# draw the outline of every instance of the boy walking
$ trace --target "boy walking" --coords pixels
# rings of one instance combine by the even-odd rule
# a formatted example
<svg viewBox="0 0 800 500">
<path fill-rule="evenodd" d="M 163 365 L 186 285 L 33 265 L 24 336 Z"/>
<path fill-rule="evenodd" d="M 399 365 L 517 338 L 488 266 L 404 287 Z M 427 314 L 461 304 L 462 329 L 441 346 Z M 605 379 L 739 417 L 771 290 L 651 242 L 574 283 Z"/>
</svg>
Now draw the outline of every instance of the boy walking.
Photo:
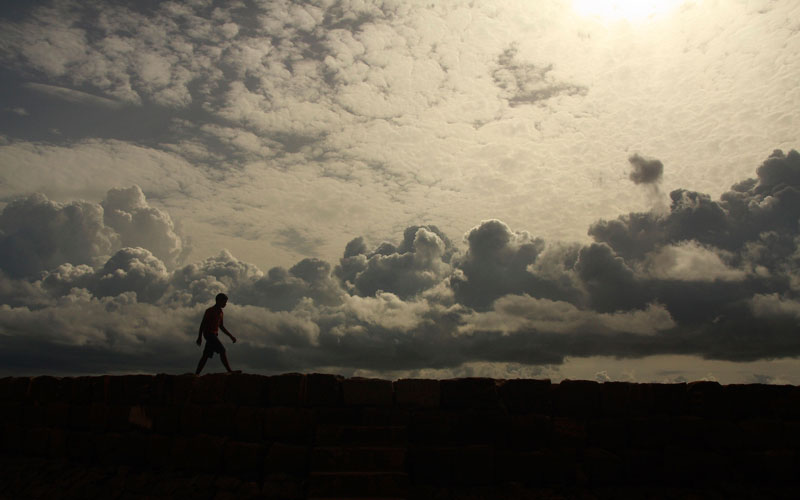
<svg viewBox="0 0 800 500">
<path fill-rule="evenodd" d="M 202 338 L 206 338 L 206 345 L 196 370 L 196 375 L 199 375 L 204 367 L 207 360 L 213 357 L 214 352 L 219 353 L 222 362 L 228 373 L 232 372 L 227 358 L 225 349 L 218 337 L 218 332 L 220 329 L 231 338 L 232 342 L 236 344 L 236 339 L 223 325 L 223 309 L 226 305 L 228 298 L 224 293 L 218 293 L 215 298 L 215 305 L 206 310 L 202 321 L 200 327 L 196 343 L 199 347 L 202 342 Z"/>
</svg>

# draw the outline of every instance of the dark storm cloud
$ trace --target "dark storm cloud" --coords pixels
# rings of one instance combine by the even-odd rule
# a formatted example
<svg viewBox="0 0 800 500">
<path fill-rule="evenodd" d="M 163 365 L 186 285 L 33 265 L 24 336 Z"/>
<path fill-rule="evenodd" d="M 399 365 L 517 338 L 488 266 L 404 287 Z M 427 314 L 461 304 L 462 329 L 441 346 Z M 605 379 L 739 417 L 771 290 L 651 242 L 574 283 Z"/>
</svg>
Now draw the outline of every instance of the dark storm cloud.
<svg viewBox="0 0 800 500">
<path fill-rule="evenodd" d="M 502 96 L 507 99 L 510 107 L 541 102 L 562 95 L 585 95 L 588 89 L 582 86 L 559 81 L 550 74 L 553 69 L 552 65 L 537 65 L 519 60 L 519 50 L 517 46 L 512 45 L 497 57 L 497 66 L 492 72 L 492 77 L 495 83 L 501 90 Z"/>
<path fill-rule="evenodd" d="M 650 184 L 659 182 L 663 174 L 663 163 L 659 160 L 645 158 L 637 154 L 633 154 L 628 160 L 633 168 L 629 176 L 630 180 L 637 184 Z"/>
<path fill-rule="evenodd" d="M 0 212 L 0 268 L 13 277 L 35 276 L 39 273 L 64 263 L 79 264 L 93 264 L 96 258 L 109 254 L 119 246 L 119 234 L 104 224 L 102 206 L 87 202 L 73 202 L 65 204 L 50 201 L 44 195 L 36 194 L 23 199 L 13 201 Z"/>
<path fill-rule="evenodd" d="M 165 214 L 152 211 L 137 188 L 111 190 L 102 205 L 79 202 L 56 204 L 39 195 L 12 202 L 2 211 L 3 251 L 9 262 L 0 275 L 0 345 L 10 367 L 39 371 L 62 367 L 63 371 L 86 372 L 120 369 L 186 370 L 194 365 L 192 343 L 202 311 L 220 291 L 231 295 L 226 321 L 241 340 L 237 360 L 250 371 L 331 370 L 339 372 L 450 369 L 474 362 L 560 364 L 567 357 L 603 355 L 631 358 L 659 354 L 683 354 L 738 361 L 800 355 L 800 338 L 796 334 L 800 317 L 800 248 L 798 190 L 800 186 L 800 154 L 775 151 L 757 171 L 757 179 L 738 183 L 718 201 L 702 193 L 675 189 L 668 214 L 635 213 L 595 224 L 589 231 L 596 241 L 584 246 L 547 243 L 496 219 L 482 222 L 465 235 L 466 249 L 461 253 L 436 226 L 409 226 L 399 243 L 383 242 L 371 250 L 361 237 L 349 242 L 337 267 L 316 258 L 303 259 L 291 268 L 274 267 L 265 273 L 225 251 L 216 256 L 172 270 L 147 244 L 172 259 L 179 249 Z M 135 232 L 142 232 L 141 246 L 119 246 Z M 92 355 L 82 364 L 74 360 L 80 348 Z"/>
<path fill-rule="evenodd" d="M 405 230 L 402 242 L 396 248 L 392 243 L 385 242 L 377 246 L 374 251 L 368 252 L 363 239 L 357 238 L 348 243 L 344 255 L 335 271 L 336 276 L 358 296 L 374 296 L 378 291 L 391 292 L 402 298 L 410 298 L 440 283 L 450 272 L 449 262 L 455 250 L 448 238 L 436 226 L 412 226 Z"/>
<path fill-rule="evenodd" d="M 466 236 L 468 248 L 465 254 L 456 259 L 455 266 L 458 271 L 451 279 L 450 283 L 456 298 L 462 304 L 478 309 L 488 309 L 496 299 L 509 294 L 526 294 L 536 297 L 577 301 L 579 293 L 574 287 L 570 271 L 577 255 L 565 251 L 561 258 L 542 260 L 544 266 L 531 273 L 528 268 L 536 265 L 545 248 L 545 242 L 525 232 L 514 232 L 500 220 L 489 220 L 472 229 Z"/>
<path fill-rule="evenodd" d="M 63 264 L 80 265 L 97 265 L 114 252 L 123 247 L 143 247 L 168 264 L 176 263 L 185 251 L 181 238 L 176 232 L 170 216 L 159 209 L 149 206 L 140 188 L 134 186 L 126 189 L 111 189 L 101 204 L 79 201 L 64 204 L 50 201 L 41 193 L 13 201 L 0 212 L 0 268 L 12 277 L 32 277 Z"/>
</svg>

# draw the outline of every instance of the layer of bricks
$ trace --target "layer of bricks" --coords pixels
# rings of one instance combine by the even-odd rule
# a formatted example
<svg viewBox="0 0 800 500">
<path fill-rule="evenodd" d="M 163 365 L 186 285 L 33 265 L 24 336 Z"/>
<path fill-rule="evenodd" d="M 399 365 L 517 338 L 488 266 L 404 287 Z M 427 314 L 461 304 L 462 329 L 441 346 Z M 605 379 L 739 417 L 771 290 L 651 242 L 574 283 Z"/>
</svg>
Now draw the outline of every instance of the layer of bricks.
<svg viewBox="0 0 800 500">
<path fill-rule="evenodd" d="M 134 487 L 159 496 L 152 488 L 179 489 L 158 482 L 165 477 L 197 477 L 201 483 L 225 478 L 217 489 L 233 498 L 244 490 L 255 497 L 304 498 L 311 492 L 357 493 L 359 480 L 374 493 L 383 486 L 397 493 L 446 491 L 451 496 L 461 489 L 504 488 L 511 484 L 526 488 L 557 488 L 576 484 L 592 489 L 676 485 L 687 488 L 742 484 L 747 488 L 798 487 L 800 460 L 800 389 L 793 386 L 743 385 L 724 386 L 714 382 L 679 384 L 639 384 L 615 382 L 470 379 L 449 380 L 344 378 L 336 375 L 291 373 L 282 375 L 156 375 L 0 378 L 0 458 L 75 465 L 90 470 L 104 466 L 114 481 L 121 481 L 116 471 L 139 469 L 150 474 Z M 81 485 L 80 494 L 103 493 Z"/>
</svg>

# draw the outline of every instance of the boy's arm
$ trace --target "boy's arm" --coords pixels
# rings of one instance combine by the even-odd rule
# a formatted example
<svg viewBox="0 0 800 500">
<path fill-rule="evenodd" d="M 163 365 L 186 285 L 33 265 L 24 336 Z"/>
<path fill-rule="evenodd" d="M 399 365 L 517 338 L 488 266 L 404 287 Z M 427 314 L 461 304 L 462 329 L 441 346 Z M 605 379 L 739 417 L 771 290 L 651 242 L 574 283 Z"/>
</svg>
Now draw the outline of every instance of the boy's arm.
<svg viewBox="0 0 800 500">
<path fill-rule="evenodd" d="M 221 322 L 220 325 L 220 329 L 227 335 L 231 338 L 233 343 L 237 343 L 236 342 L 237 339 L 227 330 Z"/>
<path fill-rule="evenodd" d="M 196 340 L 197 345 L 201 345 L 202 341 L 202 335 L 204 330 L 205 322 L 205 316 L 204 316 L 199 329 L 197 341 Z"/>
</svg>

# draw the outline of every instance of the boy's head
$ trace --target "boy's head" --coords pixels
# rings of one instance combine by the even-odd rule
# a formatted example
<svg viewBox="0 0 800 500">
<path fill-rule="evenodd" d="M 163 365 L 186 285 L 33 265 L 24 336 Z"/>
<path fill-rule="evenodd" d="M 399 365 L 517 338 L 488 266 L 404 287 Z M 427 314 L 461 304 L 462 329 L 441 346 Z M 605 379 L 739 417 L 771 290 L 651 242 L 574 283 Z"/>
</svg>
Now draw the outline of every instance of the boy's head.
<svg viewBox="0 0 800 500">
<path fill-rule="evenodd" d="M 224 308 L 228 300 L 228 296 L 224 293 L 220 293 L 215 296 L 216 305 L 222 308 Z"/>
</svg>

